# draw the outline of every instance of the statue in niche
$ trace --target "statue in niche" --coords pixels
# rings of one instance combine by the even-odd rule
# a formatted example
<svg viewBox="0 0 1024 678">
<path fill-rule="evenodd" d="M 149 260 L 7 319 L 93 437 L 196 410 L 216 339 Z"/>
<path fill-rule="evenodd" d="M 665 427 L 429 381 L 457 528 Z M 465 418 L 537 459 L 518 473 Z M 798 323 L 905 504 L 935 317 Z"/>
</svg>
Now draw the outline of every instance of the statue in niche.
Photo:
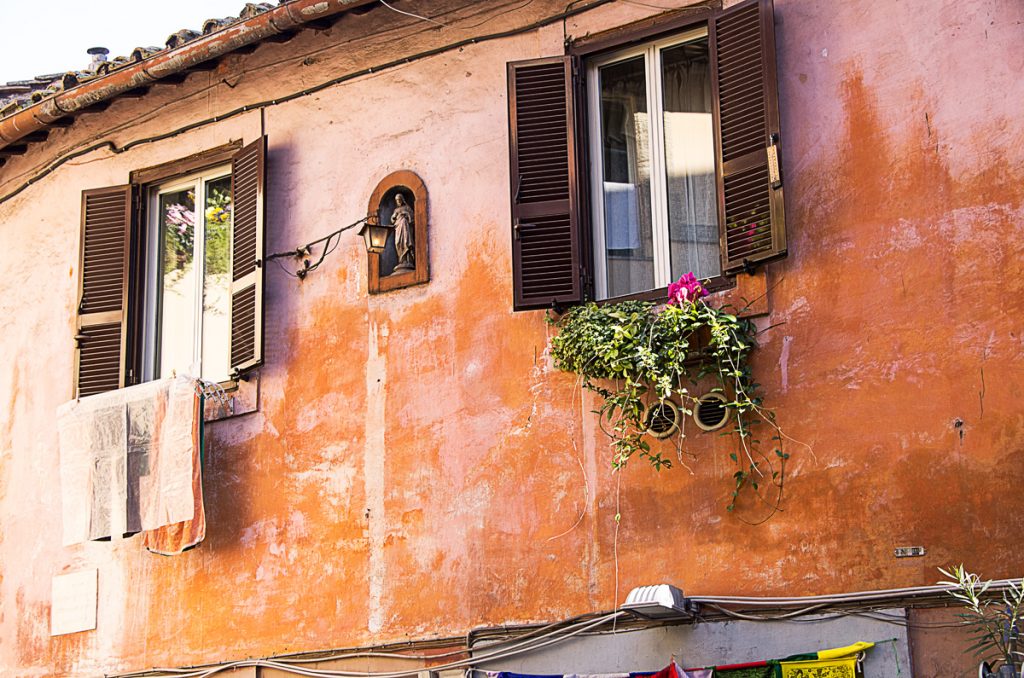
<svg viewBox="0 0 1024 678">
<path fill-rule="evenodd" d="M 407 204 L 406 199 L 401 193 L 396 193 L 395 198 L 395 207 L 391 217 L 391 223 L 395 229 L 395 245 L 398 261 L 391 275 L 404 272 L 415 270 L 414 215 L 413 209 Z"/>
</svg>

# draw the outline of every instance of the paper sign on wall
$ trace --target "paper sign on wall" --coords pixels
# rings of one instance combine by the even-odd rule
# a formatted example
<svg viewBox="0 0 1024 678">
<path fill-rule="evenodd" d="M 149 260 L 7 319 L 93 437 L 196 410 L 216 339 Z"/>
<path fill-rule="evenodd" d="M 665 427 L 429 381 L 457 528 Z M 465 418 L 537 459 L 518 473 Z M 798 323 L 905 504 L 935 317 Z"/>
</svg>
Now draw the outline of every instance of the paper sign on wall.
<svg viewBox="0 0 1024 678">
<path fill-rule="evenodd" d="M 51 612 L 51 636 L 60 635 L 95 629 L 97 616 L 98 582 L 98 570 L 92 569 L 52 577 Z"/>
</svg>

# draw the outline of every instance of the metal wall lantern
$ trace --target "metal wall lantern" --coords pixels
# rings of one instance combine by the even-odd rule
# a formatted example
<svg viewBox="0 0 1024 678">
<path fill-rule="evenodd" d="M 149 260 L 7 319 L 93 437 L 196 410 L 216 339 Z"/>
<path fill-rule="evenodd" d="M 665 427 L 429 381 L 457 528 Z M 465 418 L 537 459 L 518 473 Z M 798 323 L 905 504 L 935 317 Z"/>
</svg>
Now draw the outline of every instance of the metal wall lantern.
<svg viewBox="0 0 1024 678">
<path fill-rule="evenodd" d="M 366 249 L 369 254 L 381 254 L 384 250 L 390 233 L 394 227 L 389 224 L 381 224 L 374 214 L 364 224 L 358 233 L 364 238 Z"/>
</svg>

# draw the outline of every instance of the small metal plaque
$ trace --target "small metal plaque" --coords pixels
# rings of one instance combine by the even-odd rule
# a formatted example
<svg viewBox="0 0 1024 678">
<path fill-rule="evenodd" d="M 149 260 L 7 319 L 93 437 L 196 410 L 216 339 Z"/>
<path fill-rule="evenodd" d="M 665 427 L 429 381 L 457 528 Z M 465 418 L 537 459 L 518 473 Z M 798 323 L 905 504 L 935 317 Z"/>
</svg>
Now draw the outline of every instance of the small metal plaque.
<svg viewBox="0 0 1024 678">
<path fill-rule="evenodd" d="M 901 547 L 895 547 L 894 554 L 896 558 L 918 557 L 926 555 L 926 549 L 922 546 L 905 546 Z"/>
</svg>

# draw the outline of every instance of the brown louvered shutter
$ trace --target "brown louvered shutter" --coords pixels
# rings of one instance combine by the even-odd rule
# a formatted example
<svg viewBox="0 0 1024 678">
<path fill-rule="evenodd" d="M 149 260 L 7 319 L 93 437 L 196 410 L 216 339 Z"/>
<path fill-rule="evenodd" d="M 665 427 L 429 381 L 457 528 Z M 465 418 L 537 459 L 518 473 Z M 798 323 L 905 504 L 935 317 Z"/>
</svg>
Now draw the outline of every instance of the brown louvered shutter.
<svg viewBox="0 0 1024 678">
<path fill-rule="evenodd" d="M 556 57 L 508 64 L 512 225 L 512 256 L 514 283 L 514 310 L 523 310 L 559 306 L 580 301 L 583 295 L 577 185 L 573 69 L 572 57 Z"/>
<path fill-rule="evenodd" d="M 715 14 L 710 21 L 710 33 L 713 85 L 717 95 L 715 111 L 718 160 L 717 173 L 723 271 L 728 274 L 740 271 L 749 265 L 781 257 L 787 252 L 781 171 L 779 163 L 780 123 L 778 105 L 773 8 L 772 0 L 747 0 Z"/>
<path fill-rule="evenodd" d="M 231 263 L 232 271 L 231 300 L 231 334 L 230 357 L 233 376 L 262 364 L 263 359 L 263 317 L 265 185 L 266 136 L 238 150 L 232 160 L 232 208 Z"/>
<path fill-rule="evenodd" d="M 131 221 L 131 190 L 129 185 L 83 191 L 82 199 L 82 229 L 80 263 L 80 291 L 77 324 L 75 362 L 75 397 L 82 397 L 124 387 L 124 362 L 126 338 L 126 325 L 128 245 Z"/>
</svg>

